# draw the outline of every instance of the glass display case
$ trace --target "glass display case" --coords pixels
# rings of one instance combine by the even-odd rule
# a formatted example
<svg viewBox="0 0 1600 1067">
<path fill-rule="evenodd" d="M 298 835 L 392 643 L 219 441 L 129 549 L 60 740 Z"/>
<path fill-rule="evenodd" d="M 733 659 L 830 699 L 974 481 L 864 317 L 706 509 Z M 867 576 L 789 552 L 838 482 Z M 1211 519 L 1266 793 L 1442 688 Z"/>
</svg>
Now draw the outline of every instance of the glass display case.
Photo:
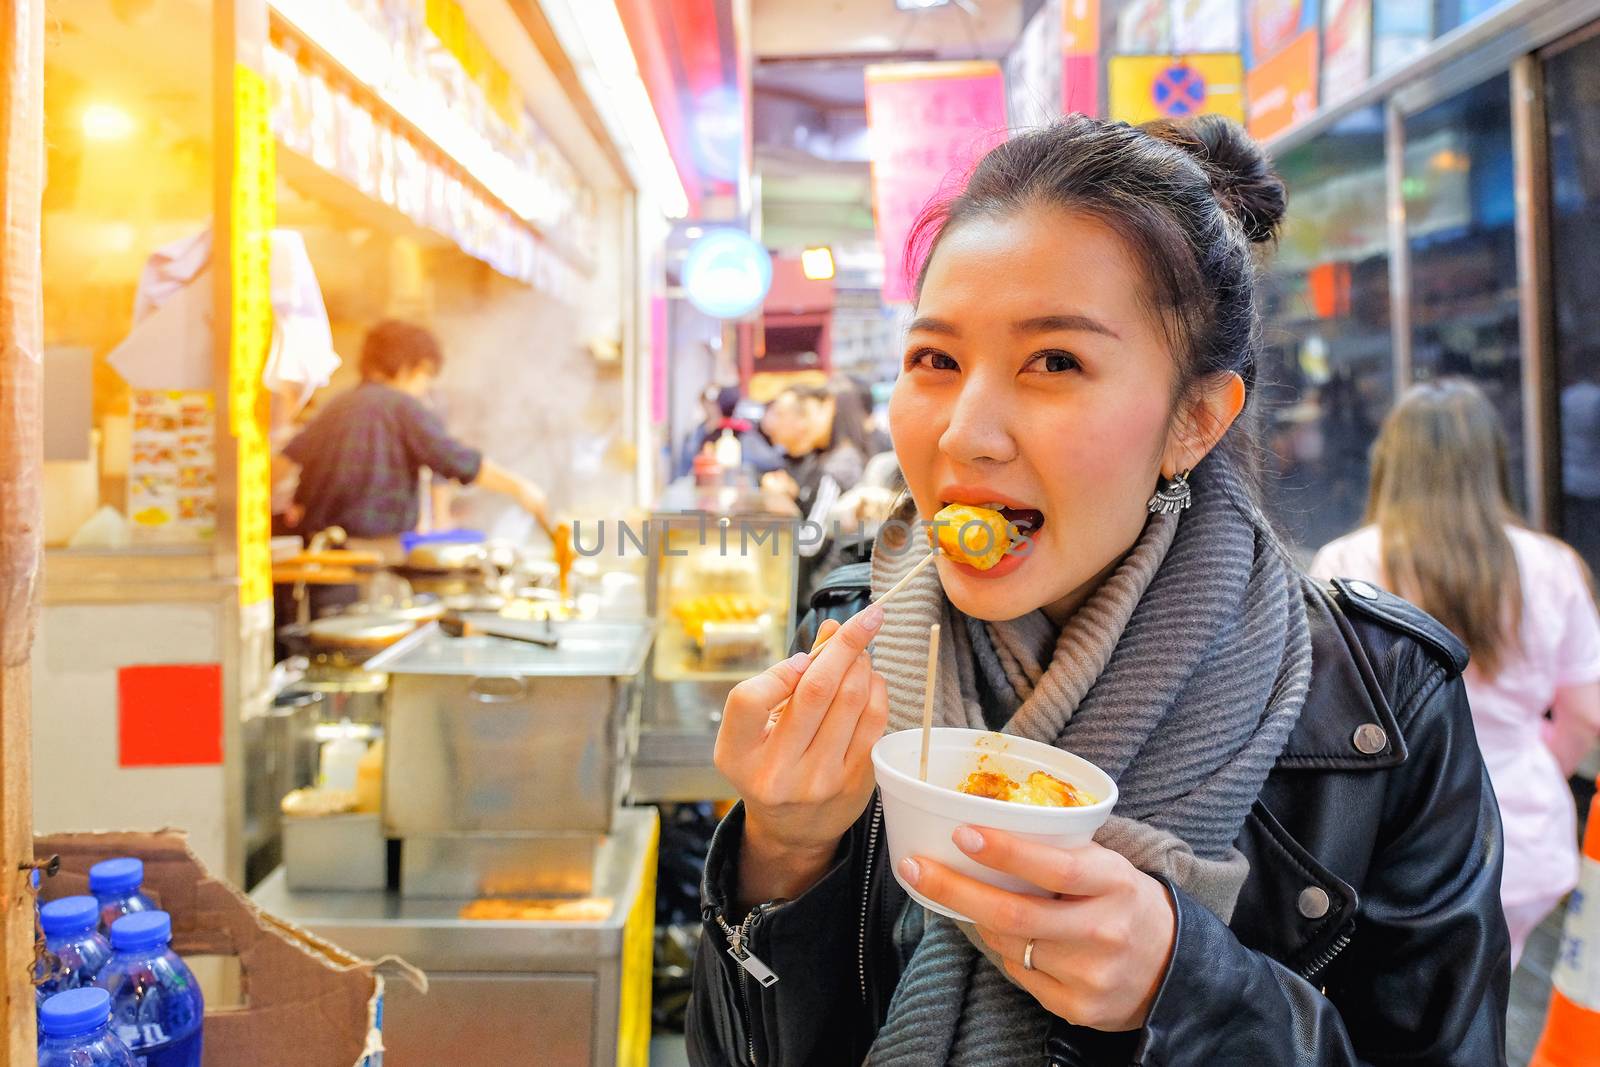
<svg viewBox="0 0 1600 1067">
<path fill-rule="evenodd" d="M 758 512 L 759 493 L 719 488 L 710 498 L 682 501 L 670 491 L 649 523 L 648 606 L 656 633 L 631 793 L 634 801 L 693 801 L 731 798 L 731 789 L 714 768 L 712 754 L 723 707 L 731 687 L 787 655 L 794 629 L 798 578 L 795 521 Z M 672 502 L 685 505 L 682 510 L 665 510 Z"/>
<path fill-rule="evenodd" d="M 654 677 L 661 681 L 736 682 L 784 657 L 793 631 L 797 575 L 793 522 L 768 516 L 720 516 L 704 513 L 653 516 L 653 547 L 649 579 L 650 610 L 657 627 Z"/>
</svg>

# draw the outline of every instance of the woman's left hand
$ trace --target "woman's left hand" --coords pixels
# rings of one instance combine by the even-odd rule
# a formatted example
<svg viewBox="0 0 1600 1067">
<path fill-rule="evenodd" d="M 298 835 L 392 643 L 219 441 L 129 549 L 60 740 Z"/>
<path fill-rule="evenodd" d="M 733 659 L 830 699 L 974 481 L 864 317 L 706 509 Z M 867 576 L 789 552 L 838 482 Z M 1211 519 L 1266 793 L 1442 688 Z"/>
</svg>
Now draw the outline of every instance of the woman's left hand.
<svg viewBox="0 0 1600 1067">
<path fill-rule="evenodd" d="M 923 857 L 903 861 L 899 872 L 921 894 L 973 920 L 981 937 L 1002 959 L 1007 972 L 1048 1011 L 1072 1023 L 1110 1032 L 1142 1028 L 1170 961 L 1176 930 L 1175 908 L 1165 885 L 1134 867 L 1119 854 L 1095 844 L 1069 850 L 1039 844 L 997 830 L 960 827 L 953 836 L 957 847 L 981 864 L 1021 878 L 1058 895 L 1056 899 L 1014 893 L 987 885 Z M 1030 971 L 1022 966 L 1028 940 L 1034 941 Z"/>
</svg>

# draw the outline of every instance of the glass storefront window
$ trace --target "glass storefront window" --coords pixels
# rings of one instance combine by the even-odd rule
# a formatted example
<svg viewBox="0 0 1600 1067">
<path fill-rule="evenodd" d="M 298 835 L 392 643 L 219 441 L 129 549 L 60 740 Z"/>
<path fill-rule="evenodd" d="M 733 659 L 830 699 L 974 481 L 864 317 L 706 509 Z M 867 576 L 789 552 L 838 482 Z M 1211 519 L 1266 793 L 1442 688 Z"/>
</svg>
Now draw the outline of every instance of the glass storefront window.
<svg viewBox="0 0 1600 1067">
<path fill-rule="evenodd" d="M 1560 532 L 1584 557 L 1592 568 L 1600 568 L 1600 273 L 1595 270 L 1595 236 L 1600 233 L 1600 38 L 1593 38 L 1553 57 L 1546 66 L 1546 98 L 1551 150 L 1551 255 L 1557 373 L 1560 393 L 1558 441 L 1562 490 Z"/>
<path fill-rule="evenodd" d="M 1437 32 L 1441 36 L 1481 17 L 1508 0 L 1435 0 Z M 1411 0 L 1414 6 L 1424 7 L 1427 5 Z"/>
<path fill-rule="evenodd" d="M 1516 250 L 1509 79 L 1503 76 L 1485 82 L 1406 119 L 1403 191 L 1411 262 L 1413 375 L 1418 380 L 1448 377 L 1468 378 L 1480 386 L 1498 411 L 1508 435 L 1513 493 L 1519 507 L 1526 504 L 1522 402 L 1519 291 Z"/>
<path fill-rule="evenodd" d="M 1393 368 L 1390 326 L 1389 243 L 1385 220 L 1384 121 L 1380 110 L 1373 108 L 1355 113 L 1318 138 L 1283 155 L 1276 163 L 1289 189 L 1289 208 L 1279 248 L 1264 282 L 1265 348 L 1261 375 L 1268 507 L 1285 536 L 1307 553 L 1358 525 L 1366 502 L 1368 449 L 1392 397 Z"/>
</svg>

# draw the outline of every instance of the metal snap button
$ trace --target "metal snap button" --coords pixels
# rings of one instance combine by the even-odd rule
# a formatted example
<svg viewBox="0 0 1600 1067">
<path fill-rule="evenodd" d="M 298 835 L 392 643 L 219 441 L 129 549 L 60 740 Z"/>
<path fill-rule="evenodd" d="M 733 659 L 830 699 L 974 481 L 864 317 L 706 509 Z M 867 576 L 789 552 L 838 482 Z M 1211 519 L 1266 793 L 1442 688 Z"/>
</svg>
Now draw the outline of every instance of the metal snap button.
<svg viewBox="0 0 1600 1067">
<path fill-rule="evenodd" d="M 1364 581 L 1358 581 L 1348 583 L 1349 590 L 1356 595 L 1366 600 L 1376 600 L 1379 595 L 1378 590 L 1372 585 Z"/>
<path fill-rule="evenodd" d="M 1354 747 L 1360 752 L 1367 755 L 1374 755 L 1382 751 L 1387 746 L 1387 736 L 1385 730 L 1379 725 L 1372 723 L 1364 723 L 1355 730 L 1353 737 Z"/>
<path fill-rule="evenodd" d="M 1298 910 L 1307 919 L 1320 919 L 1326 915 L 1330 907 L 1330 899 L 1328 893 L 1320 887 L 1314 886 L 1309 886 L 1300 893 L 1297 903 Z"/>
</svg>

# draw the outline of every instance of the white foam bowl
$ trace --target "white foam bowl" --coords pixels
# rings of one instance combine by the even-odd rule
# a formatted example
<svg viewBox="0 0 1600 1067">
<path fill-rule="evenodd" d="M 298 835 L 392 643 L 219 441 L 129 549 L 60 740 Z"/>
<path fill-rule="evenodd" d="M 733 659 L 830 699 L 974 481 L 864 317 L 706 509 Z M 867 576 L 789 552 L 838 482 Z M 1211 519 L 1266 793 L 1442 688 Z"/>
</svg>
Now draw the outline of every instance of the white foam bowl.
<svg viewBox="0 0 1600 1067">
<path fill-rule="evenodd" d="M 873 746 L 872 757 L 883 806 L 888 847 L 895 877 L 911 897 L 930 910 L 955 919 L 967 918 L 925 898 L 900 879 L 899 864 L 906 856 L 923 856 L 985 883 L 1010 891 L 1042 896 L 1052 895 L 1039 887 L 976 862 L 955 845 L 951 834 L 961 825 L 997 829 L 1063 849 L 1089 844 L 1116 804 L 1117 788 L 1110 777 L 1087 760 L 1065 751 L 1021 737 L 961 728 L 936 728 L 931 731 L 928 782 L 918 780 L 922 730 L 910 729 L 885 735 Z M 1040 769 L 1096 797 L 1094 805 L 1074 807 L 1042 807 L 964 794 L 955 789 L 970 773 L 979 769 L 1001 772 L 1020 782 Z"/>
</svg>

